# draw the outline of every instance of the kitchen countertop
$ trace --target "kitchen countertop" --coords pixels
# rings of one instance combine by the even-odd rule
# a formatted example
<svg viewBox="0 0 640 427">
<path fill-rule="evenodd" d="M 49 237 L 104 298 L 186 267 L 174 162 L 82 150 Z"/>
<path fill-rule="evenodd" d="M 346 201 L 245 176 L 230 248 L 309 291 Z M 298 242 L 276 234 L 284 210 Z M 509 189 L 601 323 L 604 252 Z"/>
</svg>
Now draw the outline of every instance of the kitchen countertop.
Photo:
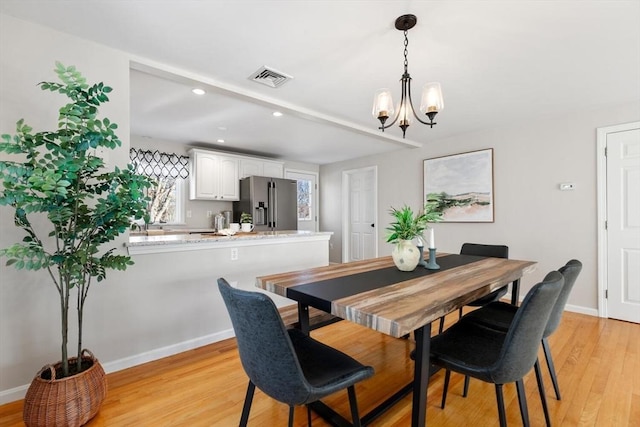
<svg viewBox="0 0 640 427">
<path fill-rule="evenodd" d="M 267 244 L 289 242 L 299 240 L 328 240 L 334 232 L 317 232 L 294 230 L 285 231 L 238 233 L 232 236 L 223 236 L 212 233 L 170 234 L 146 236 L 142 235 L 130 235 L 129 241 L 126 245 L 130 255 L 137 254 L 191 250 Z"/>
</svg>

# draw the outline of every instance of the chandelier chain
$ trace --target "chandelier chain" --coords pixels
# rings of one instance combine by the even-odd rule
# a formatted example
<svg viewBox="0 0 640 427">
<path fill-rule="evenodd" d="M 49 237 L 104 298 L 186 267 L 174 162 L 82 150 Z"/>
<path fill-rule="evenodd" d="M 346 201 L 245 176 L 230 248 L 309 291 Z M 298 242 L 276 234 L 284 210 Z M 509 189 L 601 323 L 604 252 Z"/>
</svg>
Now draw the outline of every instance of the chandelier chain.
<svg viewBox="0 0 640 427">
<path fill-rule="evenodd" d="M 404 44 L 404 70 L 406 74 L 408 70 L 408 58 L 407 60 L 408 52 L 408 30 L 404 30 L 404 39 L 405 37 Z"/>
</svg>

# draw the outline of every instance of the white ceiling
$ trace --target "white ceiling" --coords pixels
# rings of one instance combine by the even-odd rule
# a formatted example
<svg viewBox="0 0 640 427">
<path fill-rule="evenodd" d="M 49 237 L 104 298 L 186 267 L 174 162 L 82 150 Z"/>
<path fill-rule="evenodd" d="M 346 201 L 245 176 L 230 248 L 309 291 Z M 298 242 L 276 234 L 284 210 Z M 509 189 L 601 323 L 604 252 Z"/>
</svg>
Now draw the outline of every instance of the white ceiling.
<svg viewBox="0 0 640 427">
<path fill-rule="evenodd" d="M 134 54 L 137 59 L 132 72 L 131 97 L 132 133 L 153 138 L 321 164 L 435 142 L 452 135 L 528 121 L 544 125 L 545 118 L 640 100 L 640 1 L 538 1 L 534 0 L 472 1 L 213 1 L 1 0 L 0 12 L 45 25 Z M 396 128 L 380 134 L 377 120 L 370 115 L 374 91 L 389 86 L 398 102 L 403 64 L 403 34 L 394 28 L 395 18 L 408 12 L 418 16 L 418 25 L 409 32 L 409 71 L 413 79 L 414 103 L 418 103 L 421 86 L 429 81 L 440 81 L 446 102 L 434 128 L 416 124 L 407 129 L 407 141 Z M 248 76 L 264 64 L 295 77 L 277 90 L 248 80 Z M 198 98 L 189 91 L 196 81 L 209 92 Z M 270 113 L 277 109 L 286 115 L 274 119 Z"/>
</svg>

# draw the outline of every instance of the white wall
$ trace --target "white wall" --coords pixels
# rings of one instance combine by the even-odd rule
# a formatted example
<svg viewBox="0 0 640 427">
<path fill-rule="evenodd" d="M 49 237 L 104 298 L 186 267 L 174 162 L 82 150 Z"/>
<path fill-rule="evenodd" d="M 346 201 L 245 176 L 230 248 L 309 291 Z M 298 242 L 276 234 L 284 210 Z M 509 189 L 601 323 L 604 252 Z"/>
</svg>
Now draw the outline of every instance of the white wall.
<svg viewBox="0 0 640 427">
<path fill-rule="evenodd" d="M 392 246 L 386 242 L 384 229 L 390 221 L 389 208 L 408 204 L 417 209 L 422 205 L 424 159 L 493 147 L 494 160 L 495 223 L 439 223 L 434 226 L 439 251 L 458 252 L 463 242 L 508 244 L 511 258 L 539 261 L 536 273 L 524 277 L 522 295 L 549 271 L 558 268 L 573 257 L 584 262 L 584 269 L 569 299 L 573 309 L 594 314 L 597 307 L 596 140 L 596 127 L 636 121 L 640 118 L 640 103 L 618 106 L 605 106 L 601 109 L 540 121 L 502 127 L 487 131 L 460 135 L 443 140 L 428 140 L 428 129 L 413 126 L 406 132 L 421 132 L 425 141 L 423 148 L 400 150 L 390 154 L 379 155 L 320 167 L 321 197 L 321 229 L 334 232 L 330 257 L 331 262 L 341 262 L 341 209 L 335 204 L 341 189 L 342 171 L 374 165 L 378 167 L 378 222 L 380 256 L 390 254 Z M 575 191 L 559 191 L 558 186 L 560 182 L 576 183 Z M 488 112 L 487 120 L 500 121 Z M 444 115 L 438 126 L 446 126 Z"/>
</svg>

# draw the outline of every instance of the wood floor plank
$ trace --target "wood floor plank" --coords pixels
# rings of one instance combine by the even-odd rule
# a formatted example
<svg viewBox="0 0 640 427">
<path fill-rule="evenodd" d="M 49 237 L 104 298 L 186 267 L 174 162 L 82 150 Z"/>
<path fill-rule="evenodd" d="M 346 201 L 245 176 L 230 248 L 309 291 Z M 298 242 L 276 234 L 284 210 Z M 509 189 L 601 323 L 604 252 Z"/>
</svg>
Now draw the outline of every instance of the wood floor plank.
<svg viewBox="0 0 640 427">
<path fill-rule="evenodd" d="M 107 398 L 97 416 L 89 422 L 88 427 L 183 427 L 238 426 L 248 380 L 239 361 L 235 340 L 231 339 L 108 375 L 109 387 Z M 550 340 L 562 392 L 563 400 L 557 401 L 540 352 L 548 402 L 554 426 L 639 426 L 640 419 L 640 325 L 565 312 L 562 324 Z M 409 356 L 414 344 L 412 339 L 396 339 L 345 321 L 313 331 L 314 337 L 347 353 L 364 363 L 374 366 L 377 375 L 357 385 L 356 390 L 361 414 L 366 413 L 391 393 L 410 381 L 414 366 Z M 440 371 L 431 379 L 427 401 L 428 426 L 498 426 L 494 386 L 472 379 L 468 398 L 461 397 L 463 376 L 452 374 L 446 409 L 440 409 L 444 374 Z M 285 426 L 289 409 L 257 390 L 248 426 Z M 411 417 L 411 399 L 410 395 L 374 422 L 372 426 L 409 426 Z M 524 379 L 532 427 L 545 426 L 534 374 L 530 373 Z M 0 427 L 24 426 L 21 420 L 22 400 L 0 406 Z M 505 401 L 509 425 L 521 425 L 515 386 L 505 385 Z M 348 418 L 349 414 L 348 400 L 345 391 L 328 397 L 325 402 Z M 306 409 L 296 408 L 294 426 L 306 426 Z M 328 425 L 314 414 L 313 425 L 319 427 Z M 446 320 L 447 325 L 457 320 L 458 313 L 451 313 Z"/>
</svg>

